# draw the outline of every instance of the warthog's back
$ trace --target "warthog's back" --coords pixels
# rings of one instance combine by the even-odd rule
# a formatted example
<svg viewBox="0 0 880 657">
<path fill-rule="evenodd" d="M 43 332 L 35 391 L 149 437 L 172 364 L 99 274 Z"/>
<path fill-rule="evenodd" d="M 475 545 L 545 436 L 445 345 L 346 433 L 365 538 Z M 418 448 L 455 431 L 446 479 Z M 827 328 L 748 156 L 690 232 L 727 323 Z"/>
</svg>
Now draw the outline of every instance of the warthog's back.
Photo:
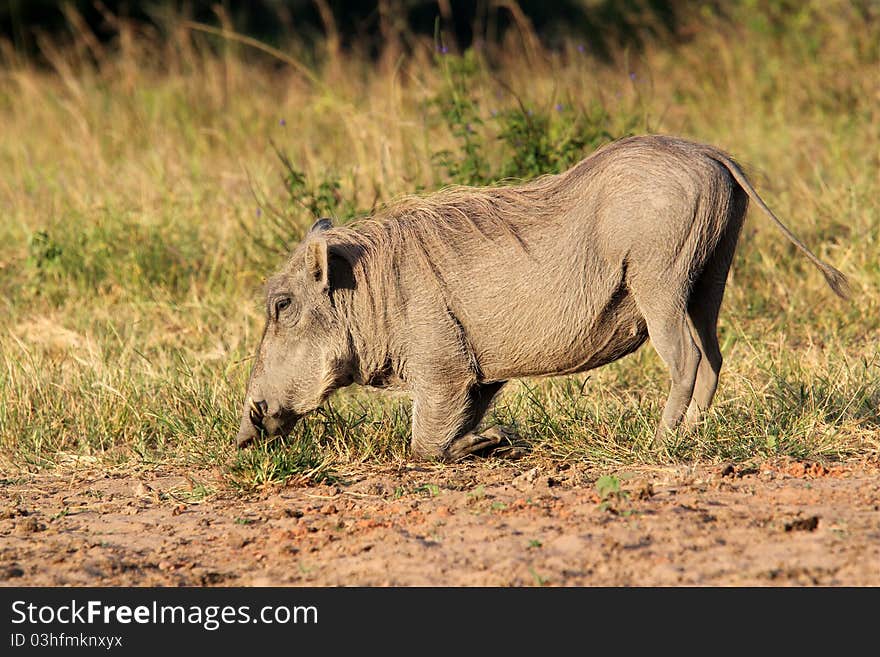
<svg viewBox="0 0 880 657">
<path fill-rule="evenodd" d="M 688 142 L 659 138 L 636 138 L 612 144 L 567 172 L 518 187 L 505 189 L 494 223 L 482 222 L 481 231 L 448 231 L 442 244 L 427 244 L 441 298 L 461 324 L 486 380 L 581 371 L 608 363 L 638 348 L 647 337 L 645 321 L 629 290 L 633 278 L 651 281 L 663 296 L 665 282 L 677 268 L 699 267 L 723 230 L 726 213 L 736 186 L 726 170 Z M 473 190 L 491 202 L 493 189 Z"/>
</svg>

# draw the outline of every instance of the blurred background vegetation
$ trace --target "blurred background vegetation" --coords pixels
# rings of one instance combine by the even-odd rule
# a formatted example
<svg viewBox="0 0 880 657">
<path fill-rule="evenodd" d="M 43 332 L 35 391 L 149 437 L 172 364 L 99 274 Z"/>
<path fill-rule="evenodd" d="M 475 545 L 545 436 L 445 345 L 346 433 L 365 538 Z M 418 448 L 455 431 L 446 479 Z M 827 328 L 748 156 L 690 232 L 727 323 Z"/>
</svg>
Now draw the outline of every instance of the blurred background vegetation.
<svg viewBox="0 0 880 657">
<path fill-rule="evenodd" d="M 641 49 L 648 43 L 672 46 L 692 40 L 696 31 L 716 25 L 717 21 L 748 22 L 751 28 L 781 36 L 793 29 L 816 26 L 816 21 L 842 4 L 834 0 L 825 11 L 818 2 L 792 0 L 518 0 L 149 0 L 5 0 L 0 6 L 0 33 L 14 50 L 39 56 L 41 39 L 89 41 L 91 45 L 109 46 L 118 41 L 122 25 L 152 39 L 169 40 L 182 21 L 216 24 L 277 47 L 295 47 L 315 55 L 331 50 L 378 56 L 384 53 L 411 53 L 424 38 L 433 39 L 441 32 L 444 44 L 459 51 L 503 43 L 512 29 L 550 49 L 558 49 L 574 38 L 581 48 L 608 61 L 622 48 Z M 865 23 L 876 21 L 877 0 L 850 0 L 843 10 Z"/>
<path fill-rule="evenodd" d="M 150 2 L 74 0 L 8 0 L 0 10 L 0 28 L 16 47 L 33 53 L 39 49 L 37 32 L 54 35 L 69 33 L 76 23 L 87 26 L 101 43 L 113 40 L 116 20 L 124 19 L 160 33 L 181 18 L 203 22 L 226 21 L 238 31 L 279 47 L 293 40 L 315 47 L 332 38 L 334 47 L 378 53 L 392 45 L 410 50 L 418 37 L 433 37 L 439 26 L 448 44 L 462 49 L 484 42 L 499 42 L 518 22 L 527 24 L 545 45 L 557 46 L 572 36 L 588 37 L 591 50 L 609 55 L 614 46 L 642 43 L 645 37 L 687 38 L 682 26 L 704 11 L 719 15 L 727 3 L 722 1 L 628 0 L 557 0 L 553 2 L 526 0 L 511 2 L 492 0 L 409 0 L 154 0 Z M 789 2 L 787 7 L 779 2 L 779 9 L 791 11 L 800 3 Z"/>
<path fill-rule="evenodd" d="M 835 300 L 818 275 L 758 214 L 747 220 L 722 312 L 721 333 L 726 365 L 714 411 L 701 429 L 658 452 L 648 446 L 667 388 L 667 372 L 650 348 L 591 374 L 510 385 L 494 413 L 500 421 L 517 424 L 538 457 L 617 463 L 787 455 L 822 459 L 877 454 L 880 442 L 880 4 L 875 0 L 620 0 L 335 1 L 331 0 L 95 1 L 3 0 L 0 14 L 0 467 L 10 471 L 101 464 L 181 463 L 193 468 L 231 462 L 225 477 L 243 488 L 299 475 L 316 479 L 359 462 L 405 458 L 409 411 L 405 402 L 357 390 L 340 393 L 287 443 L 235 455 L 230 448 L 252 352 L 261 333 L 260 284 L 318 215 L 345 222 L 401 195 L 456 184 L 485 184 L 561 171 L 615 137 L 648 132 L 672 133 L 719 145 L 745 163 L 769 205 L 821 256 L 849 275 L 855 295 L 851 305 Z"/>
</svg>

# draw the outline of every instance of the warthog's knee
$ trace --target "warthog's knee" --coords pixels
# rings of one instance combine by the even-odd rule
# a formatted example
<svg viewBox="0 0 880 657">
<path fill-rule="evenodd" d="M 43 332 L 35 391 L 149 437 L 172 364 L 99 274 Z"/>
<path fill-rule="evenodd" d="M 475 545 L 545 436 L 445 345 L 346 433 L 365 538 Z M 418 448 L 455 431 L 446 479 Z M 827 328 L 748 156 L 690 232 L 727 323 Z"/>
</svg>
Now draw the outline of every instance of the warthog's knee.
<svg viewBox="0 0 880 657">
<path fill-rule="evenodd" d="M 414 438 L 411 443 L 411 455 L 414 460 L 423 461 L 435 461 L 448 462 L 452 461 L 448 457 L 446 448 L 441 444 L 436 442 L 421 440 L 417 440 Z"/>
<path fill-rule="evenodd" d="M 442 461 L 455 462 L 471 456 L 485 457 L 492 455 L 503 456 L 509 458 L 517 458 L 525 454 L 525 447 L 517 433 L 513 430 L 499 426 L 494 426 L 477 433 L 471 432 L 454 439 L 443 451 Z"/>
</svg>

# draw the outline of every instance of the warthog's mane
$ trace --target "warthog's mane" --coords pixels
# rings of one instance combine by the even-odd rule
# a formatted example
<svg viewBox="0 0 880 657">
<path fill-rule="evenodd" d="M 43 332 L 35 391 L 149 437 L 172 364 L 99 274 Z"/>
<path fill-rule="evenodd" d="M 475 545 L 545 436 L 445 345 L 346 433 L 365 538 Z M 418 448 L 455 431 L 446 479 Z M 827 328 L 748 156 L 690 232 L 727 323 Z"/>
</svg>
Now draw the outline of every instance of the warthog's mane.
<svg viewBox="0 0 880 657">
<path fill-rule="evenodd" d="M 450 186 L 427 195 L 409 195 L 397 198 L 370 216 L 333 229 L 329 235 L 332 244 L 350 257 L 356 268 L 358 263 L 369 270 L 372 262 L 380 258 L 388 263 L 399 257 L 421 257 L 428 266 L 465 245 L 469 248 L 479 248 L 480 242 L 493 243 L 506 239 L 527 254 L 528 246 L 526 238 L 530 227 L 543 223 L 556 216 L 565 207 L 572 185 L 567 184 L 574 170 L 559 174 L 546 175 L 527 182 L 506 182 L 486 187 Z"/>
</svg>

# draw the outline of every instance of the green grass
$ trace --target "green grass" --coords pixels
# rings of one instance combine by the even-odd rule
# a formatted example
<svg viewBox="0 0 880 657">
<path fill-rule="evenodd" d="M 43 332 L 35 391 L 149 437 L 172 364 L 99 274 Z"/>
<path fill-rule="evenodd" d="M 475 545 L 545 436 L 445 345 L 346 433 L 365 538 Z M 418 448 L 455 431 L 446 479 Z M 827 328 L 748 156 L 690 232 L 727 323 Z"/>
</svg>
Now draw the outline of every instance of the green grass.
<svg viewBox="0 0 880 657">
<path fill-rule="evenodd" d="M 288 439 L 237 454 L 231 447 L 250 362 L 261 331 L 261 284 L 319 213 L 345 221 L 399 195 L 456 182 L 482 183 L 561 170 L 606 141 L 629 133 L 666 132 L 715 143 L 746 163 L 767 203 L 813 250 L 849 275 L 854 293 L 850 303 L 835 299 L 819 276 L 757 212 L 747 220 L 722 311 L 720 332 L 725 363 L 716 403 L 700 429 L 656 447 L 651 440 L 668 387 L 668 373 L 649 346 L 623 360 L 585 375 L 513 382 L 504 390 L 490 419 L 515 426 L 533 449 L 527 458 L 585 462 L 601 466 L 776 457 L 830 460 L 877 455 L 880 450 L 880 195 L 880 117 L 876 97 L 880 29 L 849 4 L 816 1 L 785 10 L 781 3 L 736 4 L 731 23 L 707 15 L 689 43 L 673 47 L 649 43 L 640 56 L 620 52 L 608 64 L 578 51 L 573 41 L 554 52 L 527 53 L 511 47 L 440 57 L 429 42 L 391 69 L 343 55 L 314 69 L 314 80 L 256 62 L 242 48 L 215 55 L 200 35 L 181 31 L 161 45 L 143 38 L 96 63 L 70 50 L 65 65 L 48 71 L 26 62 L 5 62 L 0 72 L 0 172 L 0 467 L 5 477 L 46 469 L 169 464 L 185 471 L 219 467 L 221 485 L 240 492 L 275 483 L 333 482 L 365 464 L 399 463 L 407 458 L 410 413 L 407 400 L 354 388 L 339 392 Z M 210 494 L 194 485 L 193 500 Z"/>
</svg>

